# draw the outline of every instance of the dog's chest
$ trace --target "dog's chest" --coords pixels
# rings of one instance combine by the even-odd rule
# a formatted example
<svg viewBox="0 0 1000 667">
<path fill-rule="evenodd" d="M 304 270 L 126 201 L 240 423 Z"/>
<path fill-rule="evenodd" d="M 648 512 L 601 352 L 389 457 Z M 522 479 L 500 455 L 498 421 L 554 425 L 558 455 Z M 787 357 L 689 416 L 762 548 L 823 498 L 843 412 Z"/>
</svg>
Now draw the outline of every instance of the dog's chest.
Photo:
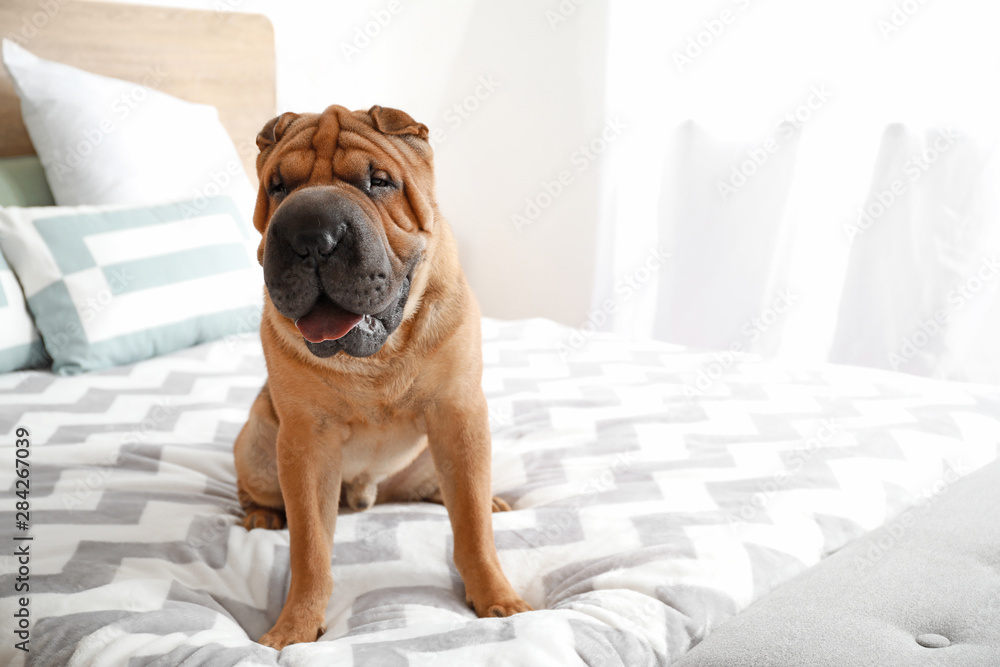
<svg viewBox="0 0 1000 667">
<path fill-rule="evenodd" d="M 426 446 L 427 440 L 425 432 L 415 419 L 399 419 L 391 421 L 373 424 L 358 424 L 350 426 L 350 433 L 342 446 L 342 476 L 345 481 L 353 480 L 363 475 L 376 482 L 381 480 L 406 467 L 420 452 Z"/>
</svg>

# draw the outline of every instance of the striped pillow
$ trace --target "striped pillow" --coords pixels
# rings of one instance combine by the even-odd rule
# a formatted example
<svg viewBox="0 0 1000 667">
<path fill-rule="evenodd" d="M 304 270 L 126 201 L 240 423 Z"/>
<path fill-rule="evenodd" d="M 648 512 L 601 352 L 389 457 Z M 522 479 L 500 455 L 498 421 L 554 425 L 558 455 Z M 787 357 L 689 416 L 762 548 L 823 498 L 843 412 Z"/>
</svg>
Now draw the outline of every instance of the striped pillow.
<svg viewBox="0 0 1000 667">
<path fill-rule="evenodd" d="M 56 372 L 70 375 L 140 360 L 232 334 L 247 334 L 256 330 L 261 310 L 263 280 L 249 226 L 230 197 L 218 197 L 144 207 L 49 207 L 0 209 L 0 245 L 15 271 Z"/>
<path fill-rule="evenodd" d="M 6 372 L 45 365 L 47 361 L 41 339 L 28 311 L 19 283 L 4 257 L 0 253 L 0 372 Z"/>
</svg>

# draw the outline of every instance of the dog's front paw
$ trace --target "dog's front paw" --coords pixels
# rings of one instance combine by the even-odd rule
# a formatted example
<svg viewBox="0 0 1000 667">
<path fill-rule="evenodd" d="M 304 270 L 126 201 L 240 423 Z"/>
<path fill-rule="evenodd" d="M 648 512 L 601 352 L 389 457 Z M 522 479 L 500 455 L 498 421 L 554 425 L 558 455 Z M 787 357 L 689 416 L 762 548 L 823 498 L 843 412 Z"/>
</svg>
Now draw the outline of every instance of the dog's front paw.
<svg viewBox="0 0 1000 667">
<path fill-rule="evenodd" d="M 297 616 L 286 618 L 282 615 L 274 627 L 259 639 L 259 644 L 280 650 L 291 644 L 316 641 L 326 630 L 323 618 L 316 619 L 307 617 Z"/>
<path fill-rule="evenodd" d="M 479 617 L 483 618 L 494 617 L 506 617 L 514 614 L 534 610 L 530 605 L 515 595 L 514 597 L 477 604 L 473 601 L 467 601 Z"/>
</svg>

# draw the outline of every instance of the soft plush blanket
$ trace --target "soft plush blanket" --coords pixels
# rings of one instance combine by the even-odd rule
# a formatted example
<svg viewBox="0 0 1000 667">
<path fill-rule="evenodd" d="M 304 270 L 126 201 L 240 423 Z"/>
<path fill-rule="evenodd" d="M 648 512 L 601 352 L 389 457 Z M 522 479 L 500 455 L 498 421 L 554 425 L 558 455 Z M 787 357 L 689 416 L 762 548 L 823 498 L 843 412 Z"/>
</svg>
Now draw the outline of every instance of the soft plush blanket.
<svg viewBox="0 0 1000 667">
<path fill-rule="evenodd" d="M 994 459 L 1000 434 L 1000 391 L 842 366 L 797 371 L 755 358 L 584 334 L 541 320 L 507 322 L 484 320 L 484 384 L 492 414 L 494 492 L 508 500 L 514 511 L 493 516 L 503 570 L 536 611 L 503 619 L 478 619 L 465 604 L 461 581 L 451 561 L 452 535 L 444 507 L 432 504 L 383 505 L 338 519 L 332 567 L 335 583 L 323 638 L 277 652 L 253 642 L 277 619 L 289 581 L 288 531 L 243 530 L 236 495 L 231 445 L 264 378 L 263 359 L 255 336 L 228 339 L 129 366 L 70 378 L 32 371 L 0 375 L 0 484 L 5 490 L 0 508 L 0 627 L 15 629 L 22 596 L 29 595 L 30 631 L 27 645 L 11 630 L 0 640 L 0 663 L 40 665 L 422 665 L 601 666 L 666 665 L 760 596 L 906 508 L 929 503 L 955 480 Z M 24 531 L 16 525 L 16 428 L 30 430 L 30 526 Z M 14 551 L 29 543 L 28 593 L 16 591 L 21 565 Z"/>
</svg>

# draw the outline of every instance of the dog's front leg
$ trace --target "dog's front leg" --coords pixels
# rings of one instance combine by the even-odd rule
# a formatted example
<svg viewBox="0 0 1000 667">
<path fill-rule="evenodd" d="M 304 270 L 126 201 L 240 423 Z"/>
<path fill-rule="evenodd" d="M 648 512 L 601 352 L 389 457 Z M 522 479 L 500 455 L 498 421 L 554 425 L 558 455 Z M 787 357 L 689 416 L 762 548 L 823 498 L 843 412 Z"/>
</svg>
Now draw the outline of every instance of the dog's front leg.
<svg viewBox="0 0 1000 667">
<path fill-rule="evenodd" d="M 332 546 L 341 486 L 341 439 L 328 432 L 320 432 L 308 415 L 281 416 L 276 445 L 278 476 L 284 502 L 290 538 L 290 558 L 291 580 L 285 604 L 274 627 L 259 640 L 261 644 L 279 649 L 294 643 L 315 641 L 325 630 L 325 613 L 333 588 L 331 565 Z"/>
<path fill-rule="evenodd" d="M 453 531 L 454 541 L 454 562 L 465 584 L 467 600 L 480 617 L 493 616 L 503 617 L 532 609 L 514 590 L 501 569 L 495 546 L 492 526 L 491 445 L 486 399 L 477 387 L 473 391 L 439 401 L 427 414 L 429 445 Z"/>
</svg>

